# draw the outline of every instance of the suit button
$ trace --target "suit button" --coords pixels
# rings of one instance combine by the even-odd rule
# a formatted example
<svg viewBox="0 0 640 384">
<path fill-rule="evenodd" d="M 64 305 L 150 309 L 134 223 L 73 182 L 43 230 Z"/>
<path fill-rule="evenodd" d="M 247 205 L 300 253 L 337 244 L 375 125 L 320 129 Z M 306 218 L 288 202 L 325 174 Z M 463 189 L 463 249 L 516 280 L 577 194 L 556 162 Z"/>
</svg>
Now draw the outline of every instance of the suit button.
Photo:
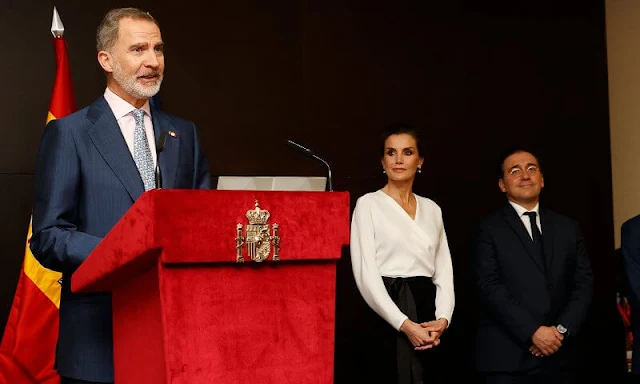
<svg viewBox="0 0 640 384">
<path fill-rule="evenodd" d="M 552 285 L 554 284 L 547 284 L 547 288 L 550 290 L 552 290 L 554 286 Z"/>
</svg>

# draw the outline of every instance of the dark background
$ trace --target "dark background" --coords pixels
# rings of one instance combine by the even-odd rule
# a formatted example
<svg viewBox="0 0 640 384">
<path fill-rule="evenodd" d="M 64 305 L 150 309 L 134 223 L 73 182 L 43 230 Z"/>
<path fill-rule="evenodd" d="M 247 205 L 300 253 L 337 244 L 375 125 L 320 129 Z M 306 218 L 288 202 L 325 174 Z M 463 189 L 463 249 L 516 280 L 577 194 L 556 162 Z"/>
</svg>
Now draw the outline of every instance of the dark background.
<svg viewBox="0 0 640 384">
<path fill-rule="evenodd" d="M 283 144 L 286 139 L 297 141 L 325 157 L 332 164 L 334 190 L 349 191 L 352 199 L 383 186 L 378 137 L 383 125 L 401 120 L 420 128 L 426 139 L 425 165 L 414 186 L 415 193 L 432 198 L 442 207 L 455 269 L 457 306 L 442 348 L 456 367 L 451 373 L 452 379 L 471 377 L 475 307 L 468 272 L 469 231 L 482 217 L 505 203 L 495 175 L 495 156 L 505 146 L 515 144 L 531 145 L 539 150 L 546 178 L 541 203 L 578 220 L 583 227 L 595 273 L 595 297 L 582 339 L 582 370 L 586 377 L 595 373 L 617 376 L 624 370 L 624 332 L 615 307 L 616 263 L 614 249 L 604 1 L 402 1 L 308 0 L 203 2 L 188 0 L 176 2 L 140 1 L 135 4 L 118 2 L 0 0 L 0 24 L 5 35 L 0 40 L 0 115 L 2 119 L 0 149 L 0 327 L 6 320 L 18 278 L 30 214 L 35 153 L 47 114 L 56 66 L 50 30 L 53 5 L 57 6 L 63 22 L 77 104 L 84 107 L 103 93 L 105 82 L 95 57 L 95 29 L 105 12 L 114 7 L 134 5 L 149 11 L 159 20 L 166 45 L 166 75 L 160 96 L 164 110 L 196 121 L 214 175 L 325 175 L 325 165 L 302 156 Z M 366 308 L 352 280 L 349 254 L 346 250 L 338 265 L 335 383 L 353 382 L 362 366 L 356 363 L 358 348 L 354 341 Z"/>
</svg>

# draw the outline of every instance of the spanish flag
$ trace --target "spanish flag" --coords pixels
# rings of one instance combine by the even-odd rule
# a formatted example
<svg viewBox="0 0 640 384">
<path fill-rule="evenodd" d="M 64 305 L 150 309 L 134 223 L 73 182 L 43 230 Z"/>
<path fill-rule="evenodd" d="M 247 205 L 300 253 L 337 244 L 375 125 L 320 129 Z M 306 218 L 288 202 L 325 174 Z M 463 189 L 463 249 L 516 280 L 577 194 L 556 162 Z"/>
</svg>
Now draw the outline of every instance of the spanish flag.
<svg viewBox="0 0 640 384">
<path fill-rule="evenodd" d="M 58 312 L 60 300 L 60 285 L 61 273 L 44 268 L 34 257 L 29 248 L 29 243 L 32 233 L 31 223 L 29 222 L 23 262 L 12 306 L 0 346 L 0 384 L 57 384 L 61 381 L 54 368 L 55 350 L 58 334 Z M 62 36 L 64 29 L 55 7 L 52 29 L 56 58 L 56 74 L 49 111 L 46 122 L 65 116 L 76 110 L 66 50 L 66 43 Z"/>
</svg>

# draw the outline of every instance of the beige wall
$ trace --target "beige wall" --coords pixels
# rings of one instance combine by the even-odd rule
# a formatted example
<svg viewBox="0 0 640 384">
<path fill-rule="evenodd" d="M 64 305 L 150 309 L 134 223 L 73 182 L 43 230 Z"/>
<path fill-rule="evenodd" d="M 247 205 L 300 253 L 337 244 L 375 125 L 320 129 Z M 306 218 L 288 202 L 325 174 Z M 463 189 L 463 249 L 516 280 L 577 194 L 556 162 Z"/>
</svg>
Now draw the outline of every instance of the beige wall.
<svg viewBox="0 0 640 384">
<path fill-rule="evenodd" d="M 606 0 L 606 23 L 609 91 L 611 145 L 612 160 L 613 204 L 616 249 L 620 246 L 620 228 L 623 222 L 640 213 L 640 0 Z"/>
</svg>

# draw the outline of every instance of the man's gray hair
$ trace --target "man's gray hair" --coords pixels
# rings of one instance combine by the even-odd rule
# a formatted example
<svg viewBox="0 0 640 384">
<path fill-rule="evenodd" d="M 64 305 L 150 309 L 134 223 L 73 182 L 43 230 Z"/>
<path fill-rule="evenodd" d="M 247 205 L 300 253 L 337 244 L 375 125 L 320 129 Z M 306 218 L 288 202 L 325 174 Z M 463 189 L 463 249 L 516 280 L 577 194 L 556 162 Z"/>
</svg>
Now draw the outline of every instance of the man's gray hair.
<svg viewBox="0 0 640 384">
<path fill-rule="evenodd" d="M 104 17 L 97 30 L 96 43 L 97 51 L 109 51 L 113 46 L 118 37 L 119 27 L 119 21 L 124 18 L 130 18 L 136 20 L 147 20 L 153 22 L 159 27 L 159 24 L 155 18 L 149 13 L 136 8 L 117 8 L 109 11 Z"/>
</svg>

